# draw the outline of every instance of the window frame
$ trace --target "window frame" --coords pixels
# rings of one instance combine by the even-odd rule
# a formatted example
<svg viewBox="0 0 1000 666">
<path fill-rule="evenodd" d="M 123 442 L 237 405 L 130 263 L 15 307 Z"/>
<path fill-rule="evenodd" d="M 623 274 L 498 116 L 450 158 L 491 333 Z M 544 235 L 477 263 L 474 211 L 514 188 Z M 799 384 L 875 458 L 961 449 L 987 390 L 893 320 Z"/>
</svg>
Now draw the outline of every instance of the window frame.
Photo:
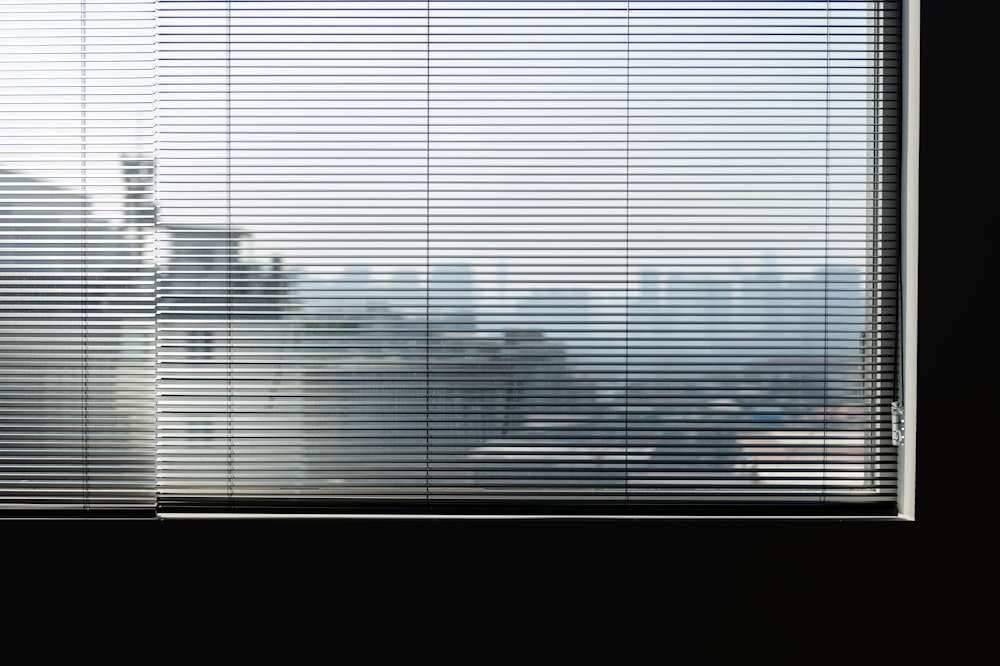
<svg viewBox="0 0 1000 666">
<path fill-rule="evenodd" d="M 182 519 L 207 519 L 224 518 L 247 519 L 346 519 L 467 520 L 471 519 L 506 520 L 670 520 L 808 520 L 915 521 L 915 495 L 917 423 L 917 306 L 918 210 L 920 74 L 920 0 L 902 0 L 901 5 L 901 83 L 903 90 L 901 105 L 900 170 L 900 270 L 901 290 L 899 306 L 903 314 L 899 327 L 900 363 L 900 383 L 906 404 L 900 404 L 895 426 L 899 431 L 899 485 L 896 502 L 897 510 L 894 516 L 854 515 L 836 510 L 820 511 L 815 507 L 784 513 L 762 513 L 751 504 L 747 513 L 729 510 L 683 513 L 662 506 L 659 512 L 643 513 L 616 513 L 540 512 L 457 512 L 453 513 L 418 511 L 381 513 L 372 510 L 297 512 L 293 509 L 282 511 L 257 511 L 251 508 L 225 512 L 160 512 L 163 517 Z"/>
<path fill-rule="evenodd" d="M 916 397 L 917 319 L 918 180 L 919 166 L 919 68 L 920 1 L 903 1 L 900 6 L 902 14 L 902 80 L 903 92 L 901 126 L 901 221 L 901 310 L 903 314 L 900 330 L 902 393 L 907 398 L 900 414 L 901 431 L 906 435 L 900 440 L 899 470 L 900 482 L 896 502 L 896 516 L 850 515 L 836 511 L 825 513 L 809 510 L 780 515 L 762 513 L 752 505 L 748 514 L 726 512 L 687 514 L 674 511 L 668 506 L 661 506 L 656 513 L 616 513 L 611 509 L 607 514 L 546 512 L 537 514 L 525 513 L 445 513 L 421 511 L 410 513 L 380 513 L 371 511 L 302 513 L 291 510 L 283 512 L 246 510 L 212 513 L 158 511 L 155 517 L 166 518 L 350 518 L 462 519 L 477 518 L 500 519 L 640 519 L 644 520 L 681 519 L 818 518 L 879 520 L 887 518 L 911 521 L 915 519 L 915 496 L 917 413 Z M 102 517 L 97 511 L 80 516 L 89 519 Z"/>
</svg>

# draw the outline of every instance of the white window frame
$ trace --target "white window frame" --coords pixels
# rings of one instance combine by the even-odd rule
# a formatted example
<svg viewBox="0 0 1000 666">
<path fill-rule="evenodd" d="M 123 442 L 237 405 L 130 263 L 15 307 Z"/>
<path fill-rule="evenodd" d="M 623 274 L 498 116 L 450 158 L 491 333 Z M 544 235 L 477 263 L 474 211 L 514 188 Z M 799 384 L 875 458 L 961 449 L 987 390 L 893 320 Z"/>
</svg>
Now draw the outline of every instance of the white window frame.
<svg viewBox="0 0 1000 666">
<path fill-rule="evenodd" d="M 501 518 L 546 520 L 567 518 L 649 520 L 678 519 L 690 520 L 737 519 L 744 520 L 756 518 L 773 519 L 895 520 L 912 521 L 916 519 L 916 460 L 918 412 L 917 397 L 917 315 L 919 214 L 918 195 L 920 112 L 920 0 L 902 0 L 902 42 L 903 84 L 901 154 L 900 158 L 901 178 L 901 307 L 903 315 L 900 327 L 902 390 L 905 399 L 899 414 L 899 484 L 896 515 L 887 517 L 843 515 L 806 516 L 756 515 L 698 515 L 676 514 L 667 509 L 661 514 L 609 515 L 563 515 L 548 513 L 539 515 L 445 514 L 383 514 L 361 513 L 356 514 L 220 513 L 160 513 L 157 517 L 200 518 L 336 518 L 353 519 L 383 517 L 417 519 L 496 519 Z M 102 516 L 78 516 L 88 521 Z"/>
<path fill-rule="evenodd" d="M 920 0 L 906 0 L 902 3 L 903 19 L 902 31 L 903 85 L 901 178 L 902 188 L 901 213 L 902 241 L 902 302 L 903 320 L 901 334 L 903 349 L 903 393 L 906 397 L 904 408 L 904 434 L 900 459 L 900 488 L 898 502 L 898 518 L 911 521 L 915 519 L 915 496 L 917 417 L 917 305 L 918 273 L 918 200 L 920 105 Z"/>
<path fill-rule="evenodd" d="M 917 373 L 917 328 L 919 171 L 920 99 L 920 0 L 901 0 L 902 73 L 900 182 L 901 282 L 900 306 L 902 313 L 899 335 L 901 349 L 901 373 L 902 395 L 906 396 L 905 404 L 899 404 L 899 481 L 896 516 L 820 515 L 693 515 L 672 513 L 668 510 L 660 514 L 596 515 L 463 514 L 349 514 L 197 513 L 160 514 L 173 518 L 191 519 L 222 518 L 252 519 L 271 518 L 330 519 L 368 519 L 372 518 L 456 520 L 485 519 L 550 520 L 554 519 L 627 520 L 769 520 L 900 521 L 911 522 L 916 520 Z"/>
</svg>

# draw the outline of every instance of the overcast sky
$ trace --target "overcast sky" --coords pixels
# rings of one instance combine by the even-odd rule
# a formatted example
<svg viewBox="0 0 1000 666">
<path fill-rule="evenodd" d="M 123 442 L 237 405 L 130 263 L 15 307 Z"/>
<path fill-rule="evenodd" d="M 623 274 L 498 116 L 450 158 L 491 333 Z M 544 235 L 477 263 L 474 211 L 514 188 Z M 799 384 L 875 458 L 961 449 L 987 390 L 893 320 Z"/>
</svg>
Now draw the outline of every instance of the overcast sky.
<svg viewBox="0 0 1000 666">
<path fill-rule="evenodd" d="M 613 2 L 501 2 L 431 3 L 431 46 L 425 2 L 294 3 L 233 2 L 228 17 L 225 2 L 160 2 L 157 125 L 161 221 L 167 224 L 232 225 L 252 233 L 263 256 L 278 254 L 301 267 L 358 263 L 381 269 L 426 265 L 429 246 L 433 263 L 471 263 L 483 281 L 524 271 L 544 286 L 598 282 L 629 267 L 681 272 L 705 263 L 721 274 L 740 264 L 760 265 L 762 246 L 770 248 L 768 261 L 807 269 L 828 260 L 853 263 L 864 259 L 867 152 L 865 133 L 869 63 L 861 60 L 866 9 L 862 3 L 779 3 Z M 93 2 L 83 14 L 76 2 L 42 5 L 1 0 L 0 74 L 5 80 L 0 126 L 4 166 L 86 191 L 113 220 L 119 207 L 121 154 L 154 151 L 153 96 L 154 2 Z M 80 62 L 93 68 L 81 88 Z"/>
</svg>

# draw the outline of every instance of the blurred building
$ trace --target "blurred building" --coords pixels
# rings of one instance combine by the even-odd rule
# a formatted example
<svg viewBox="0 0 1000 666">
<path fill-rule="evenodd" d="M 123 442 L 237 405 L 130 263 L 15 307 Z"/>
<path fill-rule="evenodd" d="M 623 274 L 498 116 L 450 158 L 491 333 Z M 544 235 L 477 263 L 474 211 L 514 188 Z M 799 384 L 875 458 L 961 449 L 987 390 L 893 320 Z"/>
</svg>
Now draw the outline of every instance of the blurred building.
<svg viewBox="0 0 1000 666">
<path fill-rule="evenodd" d="M 112 203 L 98 208 L 84 191 L 60 187 L 34 176 L 0 168 L 0 382 L 0 499 L 9 506 L 40 499 L 58 506 L 77 507 L 80 502 L 108 507 L 129 505 L 151 498 L 154 436 L 154 306 L 150 212 L 136 205 L 131 216 L 109 217 L 118 214 Z"/>
</svg>

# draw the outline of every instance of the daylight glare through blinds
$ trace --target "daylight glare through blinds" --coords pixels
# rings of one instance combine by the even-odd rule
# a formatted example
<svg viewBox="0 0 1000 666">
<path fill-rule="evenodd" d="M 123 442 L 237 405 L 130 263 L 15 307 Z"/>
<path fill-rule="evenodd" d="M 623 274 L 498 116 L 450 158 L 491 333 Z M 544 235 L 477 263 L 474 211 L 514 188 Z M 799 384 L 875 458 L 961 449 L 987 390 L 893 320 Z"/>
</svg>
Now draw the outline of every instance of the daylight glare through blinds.
<svg viewBox="0 0 1000 666">
<path fill-rule="evenodd" d="M 0 507 L 124 508 L 156 505 L 161 514 L 216 512 L 652 514 L 789 511 L 893 512 L 898 476 L 891 407 L 898 391 L 900 3 L 856 0 L 753 1 L 185 0 L 25 3 L 0 0 L 0 235 L 0 426 Z"/>
<path fill-rule="evenodd" d="M 155 3 L 147 1 L 106 0 L 99 2 L 18 2 L 0 2 L 0 355 L 0 509 L 152 509 L 154 505 L 154 288 L 152 179 Z"/>
<path fill-rule="evenodd" d="M 897 480 L 889 405 L 895 394 L 899 10 L 892 2 L 587 2 L 159 1 L 158 490 L 164 509 L 305 507 L 485 510 L 489 507 L 642 510 L 680 503 L 892 502 Z"/>
</svg>

